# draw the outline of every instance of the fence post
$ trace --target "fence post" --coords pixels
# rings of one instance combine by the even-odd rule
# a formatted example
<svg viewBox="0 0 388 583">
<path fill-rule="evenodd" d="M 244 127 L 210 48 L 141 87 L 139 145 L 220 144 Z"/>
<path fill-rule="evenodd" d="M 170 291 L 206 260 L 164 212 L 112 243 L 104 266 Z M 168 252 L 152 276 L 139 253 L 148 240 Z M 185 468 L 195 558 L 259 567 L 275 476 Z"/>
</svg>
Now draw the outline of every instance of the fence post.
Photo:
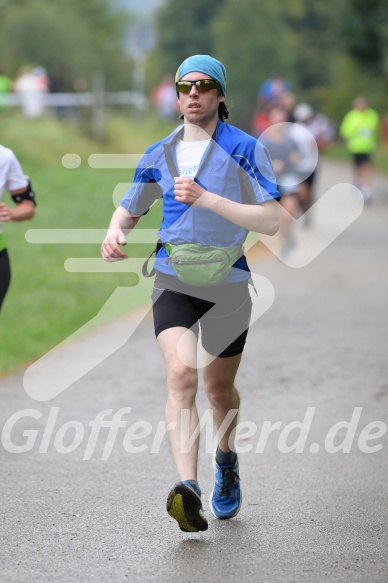
<svg viewBox="0 0 388 583">
<path fill-rule="evenodd" d="M 145 94 L 145 85 L 146 77 L 144 59 L 139 56 L 134 62 L 133 74 L 132 75 L 133 84 L 133 88 L 135 92 L 144 96 Z M 134 112 L 137 117 L 141 117 L 144 112 L 142 107 L 140 105 L 136 104 L 134 108 Z"/>
<path fill-rule="evenodd" d="M 93 94 L 92 117 L 92 135 L 95 140 L 102 141 L 104 138 L 104 101 L 105 79 L 103 72 L 96 72 L 93 77 Z"/>
</svg>

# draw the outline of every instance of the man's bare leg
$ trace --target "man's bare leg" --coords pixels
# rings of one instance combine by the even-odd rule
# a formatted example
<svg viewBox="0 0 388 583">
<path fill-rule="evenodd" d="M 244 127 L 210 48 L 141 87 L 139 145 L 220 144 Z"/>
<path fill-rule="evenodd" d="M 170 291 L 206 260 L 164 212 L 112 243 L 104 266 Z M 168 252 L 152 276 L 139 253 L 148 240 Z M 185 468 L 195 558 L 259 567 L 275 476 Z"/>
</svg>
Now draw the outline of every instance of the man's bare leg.
<svg viewBox="0 0 388 583">
<path fill-rule="evenodd" d="M 175 327 L 163 331 L 158 336 L 158 341 L 167 366 L 167 378 L 168 394 L 166 408 L 166 423 L 174 425 L 169 432 L 170 443 L 173 457 L 179 474 L 180 480 L 174 484 L 169 493 L 167 500 L 167 511 L 178 523 L 181 530 L 189 532 L 207 531 L 208 523 L 203 512 L 201 498 L 201 491 L 197 482 L 197 473 L 199 434 L 191 441 L 192 436 L 199 424 L 199 420 L 195 402 L 198 382 L 197 369 L 184 364 L 188 362 L 196 366 L 197 338 L 193 332 L 183 327 Z"/>
<path fill-rule="evenodd" d="M 233 433 L 237 423 L 238 411 L 240 403 L 239 393 L 234 384 L 235 379 L 241 360 L 241 354 L 235 356 L 223 358 L 215 358 L 208 365 L 206 363 L 209 359 L 207 353 L 205 353 L 205 365 L 203 374 L 205 390 L 213 412 L 213 417 L 216 429 L 218 431 L 230 411 L 236 412 L 227 428 L 221 437 L 218 445 L 222 451 L 227 452 L 232 449 L 233 443 L 228 443 L 233 441 Z"/>
<path fill-rule="evenodd" d="M 192 447 L 188 450 L 188 443 L 181 442 L 185 436 L 190 438 L 198 425 L 199 421 L 195 400 L 198 382 L 197 370 L 186 365 L 185 362 L 196 362 L 197 339 L 194 333 L 183 327 L 174 327 L 163 331 L 158 336 L 158 342 L 165 360 L 167 369 L 167 382 L 168 394 L 165 414 L 167 424 L 175 423 L 175 428 L 169 430 L 169 437 L 173 457 L 181 480 L 197 480 L 197 467 L 199 436 L 193 441 Z M 186 419 L 189 415 L 189 429 L 182 427 L 182 420 Z"/>
<path fill-rule="evenodd" d="M 220 519 L 229 519 L 236 515 L 240 510 L 242 498 L 241 494 L 237 455 L 234 450 L 234 442 L 235 430 L 237 423 L 240 400 L 239 394 L 234 384 L 235 378 L 241 359 L 241 354 L 235 356 L 215 359 L 204 368 L 204 380 L 206 392 L 213 411 L 214 420 L 217 432 L 221 429 L 222 435 L 219 436 L 219 441 L 216 453 L 215 466 L 215 484 L 209 500 L 210 508 L 214 516 Z"/>
<path fill-rule="evenodd" d="M 371 200 L 372 194 L 371 185 L 372 187 L 372 165 L 370 162 L 366 162 L 357 167 L 357 175 L 360 189 L 363 195 L 365 201 L 368 202 Z"/>
</svg>

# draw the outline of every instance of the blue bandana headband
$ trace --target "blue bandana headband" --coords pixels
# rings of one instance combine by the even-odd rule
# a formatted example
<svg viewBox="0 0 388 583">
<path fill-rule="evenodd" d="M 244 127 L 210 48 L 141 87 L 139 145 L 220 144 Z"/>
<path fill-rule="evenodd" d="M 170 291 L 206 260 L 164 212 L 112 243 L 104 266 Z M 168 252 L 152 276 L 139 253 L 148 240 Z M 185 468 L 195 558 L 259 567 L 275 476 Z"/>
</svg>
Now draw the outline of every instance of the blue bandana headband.
<svg viewBox="0 0 388 583">
<path fill-rule="evenodd" d="M 199 72 L 208 75 L 219 83 L 221 87 L 222 93 L 225 97 L 226 91 L 226 69 L 222 63 L 209 55 L 196 55 L 188 58 L 181 64 L 176 74 L 175 81 L 179 81 L 187 74 L 193 72 Z"/>
</svg>

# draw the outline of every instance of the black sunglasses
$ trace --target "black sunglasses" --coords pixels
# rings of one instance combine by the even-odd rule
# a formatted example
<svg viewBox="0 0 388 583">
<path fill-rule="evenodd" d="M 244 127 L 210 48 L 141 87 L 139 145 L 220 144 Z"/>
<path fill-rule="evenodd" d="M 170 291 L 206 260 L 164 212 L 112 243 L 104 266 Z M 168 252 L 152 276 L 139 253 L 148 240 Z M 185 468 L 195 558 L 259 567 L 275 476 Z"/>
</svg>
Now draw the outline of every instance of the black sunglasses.
<svg viewBox="0 0 388 583">
<path fill-rule="evenodd" d="M 176 89 L 178 93 L 186 93 L 186 94 L 190 93 L 192 86 L 195 85 L 199 93 L 206 92 L 215 89 L 221 89 L 221 88 L 218 82 L 212 79 L 199 79 L 201 80 L 191 81 L 187 80 L 181 81 L 176 82 Z"/>
</svg>

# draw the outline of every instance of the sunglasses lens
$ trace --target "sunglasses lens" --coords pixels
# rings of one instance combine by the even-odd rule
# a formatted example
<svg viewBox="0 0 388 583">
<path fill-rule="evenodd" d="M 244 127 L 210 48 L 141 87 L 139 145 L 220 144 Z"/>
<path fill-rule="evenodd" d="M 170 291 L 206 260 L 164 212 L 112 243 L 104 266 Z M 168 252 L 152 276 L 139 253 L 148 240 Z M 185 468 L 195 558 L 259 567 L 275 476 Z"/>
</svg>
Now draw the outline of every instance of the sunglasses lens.
<svg viewBox="0 0 388 583">
<path fill-rule="evenodd" d="M 199 92 L 206 92 L 210 90 L 215 89 L 218 87 L 216 82 L 210 79 L 205 79 L 197 82 L 197 87 Z"/>
<path fill-rule="evenodd" d="M 178 92 L 183 93 L 190 93 L 192 85 L 195 84 L 197 88 L 198 92 L 203 93 L 201 92 L 206 92 L 210 90 L 218 88 L 218 84 L 214 80 L 210 79 L 203 79 L 195 82 L 185 81 L 180 81 L 176 83 L 176 87 Z"/>
<path fill-rule="evenodd" d="M 191 89 L 191 83 L 187 81 L 181 81 L 176 83 L 176 87 L 178 92 L 185 93 L 190 93 Z"/>
</svg>

